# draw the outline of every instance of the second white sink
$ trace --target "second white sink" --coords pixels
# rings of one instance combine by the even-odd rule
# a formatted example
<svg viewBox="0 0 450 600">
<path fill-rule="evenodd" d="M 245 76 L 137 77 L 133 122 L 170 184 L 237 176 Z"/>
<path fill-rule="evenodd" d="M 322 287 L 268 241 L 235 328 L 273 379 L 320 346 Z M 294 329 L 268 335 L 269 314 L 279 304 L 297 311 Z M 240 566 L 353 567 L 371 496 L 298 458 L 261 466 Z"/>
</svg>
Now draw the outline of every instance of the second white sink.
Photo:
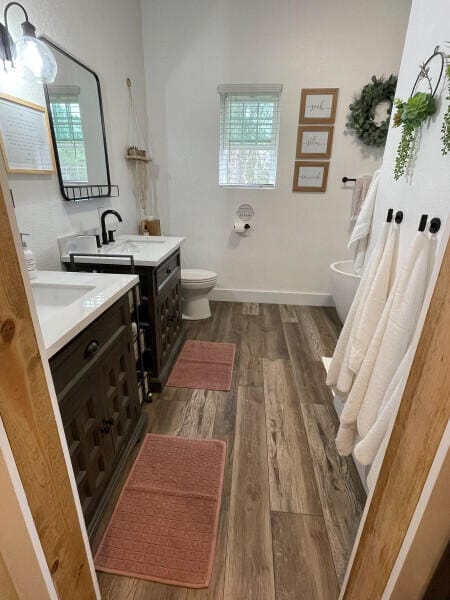
<svg viewBox="0 0 450 600">
<path fill-rule="evenodd" d="M 65 307 L 78 300 L 93 290 L 95 286 L 53 284 L 35 283 L 31 282 L 33 294 L 36 305 L 39 318 L 43 320 L 57 307 Z"/>
</svg>

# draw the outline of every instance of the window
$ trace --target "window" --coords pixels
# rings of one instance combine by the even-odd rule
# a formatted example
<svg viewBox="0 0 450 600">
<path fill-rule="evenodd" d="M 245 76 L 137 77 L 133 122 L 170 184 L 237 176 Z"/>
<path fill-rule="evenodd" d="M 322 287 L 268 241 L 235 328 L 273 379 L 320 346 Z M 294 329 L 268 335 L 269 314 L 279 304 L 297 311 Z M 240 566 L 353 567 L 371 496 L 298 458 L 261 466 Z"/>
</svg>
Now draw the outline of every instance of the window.
<svg viewBox="0 0 450 600">
<path fill-rule="evenodd" d="M 282 89 L 282 85 L 219 85 L 218 90 L 221 100 L 220 125 L 219 186 L 275 188 L 276 178 L 278 145 L 280 120 L 279 109 L 279 102 Z"/>
<path fill-rule="evenodd" d="M 67 182 L 88 183 L 87 163 L 81 116 L 79 96 L 79 89 L 74 86 L 49 86 L 50 103 L 58 153 L 63 180 Z"/>
</svg>

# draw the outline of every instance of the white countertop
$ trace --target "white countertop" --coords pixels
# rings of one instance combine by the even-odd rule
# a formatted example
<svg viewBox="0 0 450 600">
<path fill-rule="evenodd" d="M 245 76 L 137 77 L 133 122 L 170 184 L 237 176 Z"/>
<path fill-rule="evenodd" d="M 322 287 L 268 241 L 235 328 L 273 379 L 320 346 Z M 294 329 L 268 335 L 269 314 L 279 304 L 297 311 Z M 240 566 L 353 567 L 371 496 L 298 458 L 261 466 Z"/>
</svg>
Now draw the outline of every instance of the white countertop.
<svg viewBox="0 0 450 600">
<path fill-rule="evenodd" d="M 50 358 L 134 286 L 139 282 L 139 277 L 135 275 L 87 273 L 50 271 L 38 271 L 38 277 L 31 280 L 39 320 L 44 340 L 47 357 Z M 58 300 L 58 292 L 62 297 L 67 292 L 68 296 L 79 293 L 81 297 L 65 305 L 61 304 L 65 300 Z M 54 291 L 52 286 L 59 286 L 47 301 L 46 293 Z M 42 294 L 43 298 L 38 299 L 38 294 Z"/>
<path fill-rule="evenodd" d="M 111 264 L 130 265 L 129 259 L 123 258 L 109 257 L 108 254 L 123 254 L 127 255 L 132 254 L 136 266 L 158 266 L 178 248 L 185 239 L 184 237 L 162 236 L 120 235 L 115 242 L 101 247 L 97 249 L 94 256 L 86 257 L 75 257 L 75 261 L 81 263 Z M 61 255 L 61 261 L 65 263 L 70 263 L 70 258 L 69 254 L 76 251 L 76 242 L 70 239 L 69 243 L 65 242 L 65 249 Z"/>
</svg>

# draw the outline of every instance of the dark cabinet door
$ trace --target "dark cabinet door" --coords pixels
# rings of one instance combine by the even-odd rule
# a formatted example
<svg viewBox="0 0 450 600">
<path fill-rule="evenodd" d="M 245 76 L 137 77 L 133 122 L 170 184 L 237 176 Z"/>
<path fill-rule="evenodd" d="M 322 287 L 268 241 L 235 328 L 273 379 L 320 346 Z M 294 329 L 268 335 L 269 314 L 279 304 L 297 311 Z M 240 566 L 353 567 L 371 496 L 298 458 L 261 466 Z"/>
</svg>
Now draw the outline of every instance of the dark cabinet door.
<svg viewBox="0 0 450 600">
<path fill-rule="evenodd" d="M 133 348 L 129 342 L 127 330 L 125 328 L 112 339 L 111 348 L 105 361 L 100 367 L 99 372 L 104 390 L 103 396 L 104 423 L 110 431 L 112 441 L 117 460 L 126 442 L 130 436 L 138 419 L 139 406 Z"/>
<path fill-rule="evenodd" d="M 182 332 L 182 316 L 181 295 L 180 282 L 179 278 L 175 277 L 166 288 L 158 299 L 157 306 L 157 315 L 159 330 L 159 368 L 163 368 L 167 361 L 175 344 L 179 339 Z"/>
<path fill-rule="evenodd" d="M 104 429 L 103 391 L 103 387 L 95 368 L 78 380 L 63 397 L 60 407 L 76 482 L 84 516 L 88 523 L 108 482 L 113 466 L 115 452 L 112 438 Z"/>
</svg>

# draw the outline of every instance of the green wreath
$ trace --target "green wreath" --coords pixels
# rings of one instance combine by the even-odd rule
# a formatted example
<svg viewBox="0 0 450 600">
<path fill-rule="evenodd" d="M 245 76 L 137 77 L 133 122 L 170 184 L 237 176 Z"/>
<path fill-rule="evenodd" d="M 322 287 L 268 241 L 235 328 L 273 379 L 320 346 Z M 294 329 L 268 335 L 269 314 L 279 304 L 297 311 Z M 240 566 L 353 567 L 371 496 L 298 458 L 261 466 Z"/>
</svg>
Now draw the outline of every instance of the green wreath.
<svg viewBox="0 0 450 600">
<path fill-rule="evenodd" d="M 350 129 L 354 130 L 359 139 L 366 145 L 379 146 L 384 145 L 387 135 L 389 127 L 390 116 L 394 99 L 397 82 L 397 77 L 391 73 L 388 79 L 381 77 L 372 76 L 371 81 L 363 87 L 360 94 L 349 107 L 350 112 L 346 126 Z M 387 119 L 380 124 L 374 122 L 376 108 L 382 101 L 388 101 L 390 105 Z"/>
</svg>

